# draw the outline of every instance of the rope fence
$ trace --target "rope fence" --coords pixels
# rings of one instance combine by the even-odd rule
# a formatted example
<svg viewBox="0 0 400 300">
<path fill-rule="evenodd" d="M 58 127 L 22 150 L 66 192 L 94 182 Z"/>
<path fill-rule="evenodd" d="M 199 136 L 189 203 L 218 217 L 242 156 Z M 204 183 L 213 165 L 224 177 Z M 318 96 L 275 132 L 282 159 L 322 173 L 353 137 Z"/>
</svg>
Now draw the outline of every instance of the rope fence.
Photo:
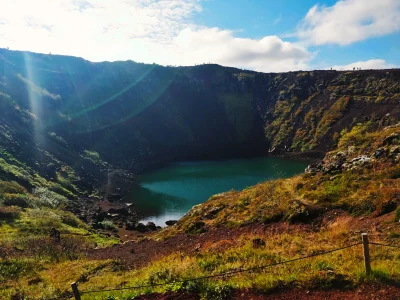
<svg viewBox="0 0 400 300">
<path fill-rule="evenodd" d="M 356 243 L 339 248 L 321 252 L 288 260 L 278 262 L 266 265 L 259 266 L 243 269 L 237 269 L 229 271 L 211 275 L 187 279 L 155 284 L 133 286 L 109 289 L 80 291 L 78 290 L 78 286 L 76 282 L 71 283 L 73 293 L 75 300 L 81 300 L 80 295 L 87 294 L 95 293 L 137 289 L 157 287 L 180 283 L 184 283 L 212 278 L 228 276 L 232 276 L 241 273 L 264 269 L 281 265 L 297 261 L 315 257 L 328 254 L 350 248 L 360 245 L 363 245 L 364 261 L 367 276 L 371 273 L 370 259 L 369 252 L 369 244 L 387 247 L 391 247 L 400 249 L 400 246 L 396 246 L 387 244 L 382 244 L 368 241 L 368 234 L 364 233 L 362 235 L 362 242 Z"/>
<path fill-rule="evenodd" d="M 400 249 L 400 246 L 397 246 L 388 244 L 384 244 L 372 242 L 370 242 L 370 244 L 375 245 L 394 248 Z"/>
</svg>

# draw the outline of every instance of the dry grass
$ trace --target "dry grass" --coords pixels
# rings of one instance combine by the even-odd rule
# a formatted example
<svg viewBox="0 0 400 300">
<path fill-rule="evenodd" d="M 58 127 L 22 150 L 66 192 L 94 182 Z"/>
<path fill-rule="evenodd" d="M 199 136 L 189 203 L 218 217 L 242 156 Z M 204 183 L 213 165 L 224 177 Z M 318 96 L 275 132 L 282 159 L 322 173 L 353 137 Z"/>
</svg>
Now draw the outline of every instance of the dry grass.
<svg viewBox="0 0 400 300">
<path fill-rule="evenodd" d="M 205 244 L 197 254 L 188 256 L 184 253 L 175 253 L 152 262 L 144 268 L 133 270 L 126 269 L 116 261 L 90 261 L 79 255 L 52 260 L 49 254 L 32 261 L 28 254 L 18 258 L 0 259 L 3 266 L 3 288 L 0 292 L 0 297 L 8 298 L 18 293 L 30 298 L 61 298 L 68 295 L 71 282 L 77 280 L 82 291 L 172 282 L 238 269 L 245 269 L 318 253 L 360 241 L 359 233 L 354 233 L 351 226 L 355 219 L 350 216 L 338 218 L 315 231 L 301 230 L 302 226 L 288 226 L 288 230 L 279 233 L 267 232 L 262 235 L 248 234 L 233 242 L 226 240 Z M 385 228 L 396 226 L 395 219 L 399 217 L 400 168 L 394 157 L 388 154 L 394 149 L 393 145 L 386 146 L 385 155 L 362 168 L 330 174 L 318 173 L 313 175 L 309 174 L 261 183 L 241 191 L 232 191 L 213 196 L 205 203 L 194 208 L 175 225 L 159 233 L 156 238 L 164 238 L 179 233 L 189 232 L 194 234 L 215 226 L 236 227 L 251 223 L 265 223 L 279 221 L 294 221 L 293 216 L 304 211 L 299 202 L 325 209 L 338 208 L 346 210 L 353 216 L 369 215 L 378 216 L 397 209 L 393 218 L 384 224 Z M 235 276 L 184 283 L 176 283 L 153 288 L 83 295 L 83 299 L 106 299 L 110 294 L 125 300 L 142 293 L 187 290 L 194 291 L 204 298 L 221 299 L 228 297 L 231 290 L 249 288 L 265 291 L 294 286 L 306 288 L 331 288 L 337 286 L 353 286 L 365 281 L 400 282 L 400 249 L 371 246 L 373 274 L 365 278 L 361 245 L 337 252 L 258 271 L 241 273 Z M 0 244 L 10 248 L 17 245 L 18 237 L 22 232 L 40 239 L 45 234 L 43 229 L 51 225 L 65 232 L 88 234 L 88 229 L 72 216 L 51 208 L 9 208 L 19 212 L 13 219 L 0 224 Z M 350 132 L 342 135 L 338 150 L 328 154 L 326 161 L 333 160 L 337 151 L 346 151 L 348 160 L 362 154 L 371 156 L 375 150 L 384 144 L 384 139 L 391 135 L 400 133 L 400 127 L 389 128 L 378 134 L 361 125 Z M 385 242 L 399 243 L 400 235 L 395 231 L 385 233 Z M 265 246 L 254 248 L 252 242 L 256 237 L 265 240 Z M 101 237 L 92 234 L 85 239 L 102 241 Z M 8 279 L 6 272 L 13 272 L 18 275 Z M 197 223 L 206 225 L 197 228 L 192 225 Z M 380 236 L 372 236 L 376 241 Z"/>
<path fill-rule="evenodd" d="M 6 283 L 8 289 L 3 293 L 4 297 L 11 295 L 23 287 L 24 294 L 30 297 L 61 295 L 70 289 L 69 283 L 79 279 L 79 289 L 83 291 L 109 289 L 131 286 L 164 283 L 225 272 L 230 270 L 250 268 L 317 253 L 360 241 L 360 234 L 353 234 L 349 229 L 349 219 L 343 219 L 343 222 L 336 222 L 317 232 L 308 232 L 293 230 L 278 234 L 268 233 L 264 235 L 246 235 L 241 237 L 238 243 L 222 251 L 216 246 L 215 251 L 211 245 L 195 255 L 187 256 L 183 253 L 176 253 L 153 262 L 148 266 L 138 270 L 129 270 L 112 261 L 88 261 L 83 259 L 49 265 L 45 264 L 42 269 L 30 275 Z M 104 299 L 111 295 L 117 296 L 121 299 L 128 299 L 141 293 L 158 292 L 165 292 L 169 290 L 195 290 L 206 299 L 211 291 L 226 291 L 238 288 L 251 288 L 266 292 L 279 288 L 296 286 L 309 289 L 315 287 L 328 289 L 337 286 L 354 286 L 363 281 L 400 281 L 400 249 L 390 249 L 371 245 L 371 253 L 373 272 L 372 277 L 366 278 L 364 274 L 362 245 L 336 252 L 258 271 L 241 273 L 235 276 L 202 280 L 190 283 L 176 283 L 155 288 L 88 294 L 83 294 L 83 299 Z M 251 241 L 255 238 L 262 238 L 266 243 L 264 247 L 254 248 Z M 27 284 L 35 278 L 41 281 L 37 284 Z"/>
</svg>

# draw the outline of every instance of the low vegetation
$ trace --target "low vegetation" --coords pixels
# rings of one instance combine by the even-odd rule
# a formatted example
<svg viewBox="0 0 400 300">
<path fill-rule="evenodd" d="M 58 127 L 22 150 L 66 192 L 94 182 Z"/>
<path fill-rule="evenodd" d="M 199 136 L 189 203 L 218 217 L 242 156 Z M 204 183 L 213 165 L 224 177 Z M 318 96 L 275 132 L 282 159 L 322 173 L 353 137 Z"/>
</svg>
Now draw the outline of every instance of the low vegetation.
<svg viewBox="0 0 400 300">
<path fill-rule="evenodd" d="M 232 191 L 213 196 L 204 204 L 193 208 L 170 232 L 174 231 L 183 232 L 189 230 L 197 222 L 204 222 L 206 226 L 238 226 L 256 222 L 263 222 L 284 221 L 295 222 L 303 217 L 310 221 L 326 209 L 342 209 L 355 216 L 369 215 L 373 214 L 377 216 L 394 211 L 400 202 L 400 192 L 399 139 L 394 138 L 400 135 L 400 126 L 387 127 L 383 132 L 369 131 L 367 123 L 356 126 L 349 132 L 343 132 L 339 142 L 339 148 L 327 154 L 324 161 L 325 171 L 304 174 L 290 178 L 264 182 L 240 191 Z M 377 150 L 380 155 L 375 158 Z"/>
<path fill-rule="evenodd" d="M 204 299 L 229 299 L 231 294 L 235 290 L 253 289 L 261 293 L 267 293 L 284 288 L 298 287 L 309 289 L 353 288 L 359 284 L 376 282 L 383 283 L 400 280 L 400 250 L 389 250 L 378 247 L 371 249 L 373 274 L 366 278 L 363 263 L 362 249 L 360 245 L 337 252 L 269 268 L 240 273 L 230 276 L 183 282 L 187 279 L 212 275 L 229 271 L 257 267 L 341 247 L 348 244 L 359 242 L 360 236 L 350 230 L 351 218 L 316 232 L 310 232 L 293 228 L 279 233 L 263 235 L 245 235 L 240 238 L 230 247 L 220 249 L 219 245 L 233 241 L 221 240 L 216 244 L 206 244 L 195 254 L 176 253 L 149 263 L 145 268 L 130 270 L 117 261 L 93 261 L 81 258 L 71 261 L 55 262 L 45 268 L 36 265 L 32 266 L 32 261 L 18 261 L 16 268 L 21 268 L 17 281 L 7 281 L 8 287 L 5 295 L 11 295 L 21 291 L 24 285 L 23 293 L 30 297 L 47 295 L 49 297 L 60 296 L 70 290 L 69 283 L 78 279 L 80 291 L 100 290 L 134 286 L 168 283 L 167 285 L 151 288 L 144 288 L 120 291 L 84 294 L 82 299 L 107 299 L 107 297 L 118 297 L 118 299 L 128 299 L 141 294 L 186 291 L 198 294 Z M 265 240 L 265 245 L 254 247 L 252 240 L 261 238 Z"/>
<path fill-rule="evenodd" d="M 25 297 L 44 297 L 57 298 L 61 297 L 60 291 L 51 285 L 43 290 L 44 282 L 52 282 L 52 276 L 45 280 L 39 276 L 40 272 L 53 268 L 55 264 L 70 261 L 74 261 L 84 258 L 86 251 L 97 246 L 105 246 L 115 243 L 115 239 L 108 238 L 92 232 L 87 225 L 70 212 L 64 210 L 67 202 L 67 198 L 43 187 L 36 188 L 30 193 L 18 183 L 13 181 L 0 181 L 0 287 L 0 297 L 21 299 Z M 58 229 L 62 236 L 59 242 L 49 235 L 52 228 Z M 35 294 L 30 294 L 25 288 L 30 286 L 35 286 L 39 288 Z M 21 285 L 21 279 L 28 280 Z"/>
<path fill-rule="evenodd" d="M 0 240 L 4 249 L 16 249 L 24 255 L 3 256 L 1 262 L 4 266 L 0 275 L 6 288 L 2 293 L 6 296 L 21 294 L 31 297 L 66 297 L 70 289 L 69 282 L 77 280 L 82 291 L 97 290 L 142 285 L 168 283 L 167 285 L 130 290 L 89 294 L 84 294 L 82 299 L 104 299 L 110 296 L 128 300 L 137 295 L 156 292 L 193 292 L 205 299 L 228 299 L 233 291 L 251 289 L 266 293 L 283 288 L 300 287 L 304 289 L 346 287 L 350 288 L 366 282 L 386 283 L 400 280 L 400 249 L 390 250 L 376 246 L 371 249 L 373 272 L 368 278 L 364 274 L 361 245 L 337 252 L 270 268 L 240 273 L 231 276 L 185 282 L 186 279 L 272 264 L 294 258 L 310 255 L 360 242 L 359 231 L 354 228 L 354 221 L 369 216 L 381 216 L 392 212 L 393 218 L 385 219 L 383 227 L 387 228 L 383 235 L 386 243 L 399 243 L 399 235 L 397 223 L 399 219 L 400 170 L 397 162 L 400 126 L 389 127 L 378 133 L 368 124 L 360 124 L 340 137 L 338 149 L 327 154 L 322 169 L 291 178 L 265 182 L 241 191 L 232 191 L 213 196 L 205 203 L 195 207 L 175 225 L 159 233 L 155 238 L 162 239 L 182 233 L 198 236 L 217 227 L 225 227 L 240 231 L 241 226 L 260 223 L 285 224 L 281 230 L 266 232 L 262 234 L 244 234 L 234 241 L 221 239 L 217 242 L 201 244 L 197 251 L 189 253 L 176 252 L 153 261 L 143 268 L 131 270 L 116 260 L 89 260 L 85 254 L 99 238 L 88 231 L 88 227 L 73 215 L 59 210 L 63 204 L 54 193 L 42 189 L 30 194 L 15 182 L 3 182 L 0 187 L 3 199 L 5 195 L 26 195 L 30 200 L 22 201 L 23 205 L 4 206 L 0 214 L 2 234 Z M 336 210 L 347 213 L 315 231 L 303 224 L 312 223 L 327 212 Z M 49 238 L 45 228 L 57 227 L 64 235 L 61 243 L 56 244 Z M 371 159 L 359 165 L 357 157 L 367 156 Z M 372 235 L 373 241 L 381 241 L 380 235 Z M 114 227 L 104 221 L 104 226 Z M 254 240 L 264 241 L 255 245 Z"/>
</svg>

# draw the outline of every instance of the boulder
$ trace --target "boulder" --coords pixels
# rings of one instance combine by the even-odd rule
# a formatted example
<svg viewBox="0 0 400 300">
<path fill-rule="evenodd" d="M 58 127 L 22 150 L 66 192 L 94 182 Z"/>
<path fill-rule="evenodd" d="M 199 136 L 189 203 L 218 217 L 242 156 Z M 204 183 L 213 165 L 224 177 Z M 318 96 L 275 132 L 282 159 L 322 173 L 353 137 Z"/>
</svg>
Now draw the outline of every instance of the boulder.
<svg viewBox="0 0 400 300">
<path fill-rule="evenodd" d="M 379 158 L 380 157 L 384 154 L 386 149 L 382 147 L 380 148 L 379 149 L 375 151 L 374 156 L 375 158 Z"/>
<path fill-rule="evenodd" d="M 219 206 L 212 208 L 205 216 L 205 218 L 210 219 L 216 218 L 215 217 L 223 208 L 223 206 L 221 206 L 217 207 Z"/>
<path fill-rule="evenodd" d="M 135 222 L 127 221 L 129 222 L 126 222 L 125 226 L 126 230 L 135 230 L 137 225 Z"/>
<path fill-rule="evenodd" d="M 343 169 L 343 165 L 346 163 L 348 154 L 346 152 L 340 151 L 328 159 L 328 162 L 324 163 L 322 167 L 323 172 L 326 173 L 332 173 L 336 171 L 340 171 Z"/>
<path fill-rule="evenodd" d="M 398 144 L 400 140 L 400 133 L 392 133 L 392 134 L 385 138 L 382 143 L 384 145 L 389 145 Z"/>
<path fill-rule="evenodd" d="M 146 226 L 145 224 L 147 230 L 153 231 L 157 230 L 157 228 L 155 224 L 156 223 L 151 222 L 147 222 Z"/>
<path fill-rule="evenodd" d="M 187 233 L 196 234 L 202 233 L 206 231 L 205 227 L 205 223 L 201 221 L 197 221 L 191 224 L 190 224 L 186 231 Z"/>
<path fill-rule="evenodd" d="M 352 159 L 351 162 L 351 168 L 355 168 L 366 165 L 367 164 L 371 162 L 371 158 L 365 155 L 362 155 Z"/>
<path fill-rule="evenodd" d="M 166 225 L 171 226 L 177 223 L 177 220 L 169 220 L 165 222 Z"/>
<path fill-rule="evenodd" d="M 130 210 L 126 207 L 122 207 L 120 208 L 112 208 L 108 209 L 107 213 L 108 212 L 110 214 L 119 214 L 127 216 L 132 214 Z"/>
<path fill-rule="evenodd" d="M 292 223 L 307 223 L 311 221 L 315 218 L 321 213 L 322 209 L 321 207 L 311 204 L 309 204 L 303 201 L 299 200 L 293 200 L 290 206 L 289 212 L 288 221 Z"/>
<path fill-rule="evenodd" d="M 308 165 L 306 169 L 305 168 L 305 173 L 316 173 L 322 170 L 323 166 L 321 163 L 317 163 L 319 164 L 312 164 Z"/>
<path fill-rule="evenodd" d="M 389 155 L 390 157 L 394 157 L 398 154 L 400 153 L 400 146 L 393 146 L 390 150 Z"/>
<path fill-rule="evenodd" d="M 136 224 L 135 229 L 136 230 L 140 232 L 145 232 L 147 228 L 146 227 L 143 223 L 140 222 Z"/>
</svg>

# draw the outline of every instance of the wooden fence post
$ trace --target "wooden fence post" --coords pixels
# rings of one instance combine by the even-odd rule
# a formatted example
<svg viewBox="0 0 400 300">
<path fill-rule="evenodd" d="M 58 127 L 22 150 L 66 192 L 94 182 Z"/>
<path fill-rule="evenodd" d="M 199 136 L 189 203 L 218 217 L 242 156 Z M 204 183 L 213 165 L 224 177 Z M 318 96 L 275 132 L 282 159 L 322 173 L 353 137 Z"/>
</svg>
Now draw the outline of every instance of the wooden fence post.
<svg viewBox="0 0 400 300">
<path fill-rule="evenodd" d="M 75 300 L 81 300 L 77 284 L 75 283 L 77 282 L 72 282 L 71 285 L 73 293 Z"/>
<path fill-rule="evenodd" d="M 366 275 L 370 275 L 371 271 L 370 261 L 369 248 L 368 234 L 366 233 L 362 233 L 363 250 L 364 256 L 364 263 L 365 265 Z"/>
</svg>

